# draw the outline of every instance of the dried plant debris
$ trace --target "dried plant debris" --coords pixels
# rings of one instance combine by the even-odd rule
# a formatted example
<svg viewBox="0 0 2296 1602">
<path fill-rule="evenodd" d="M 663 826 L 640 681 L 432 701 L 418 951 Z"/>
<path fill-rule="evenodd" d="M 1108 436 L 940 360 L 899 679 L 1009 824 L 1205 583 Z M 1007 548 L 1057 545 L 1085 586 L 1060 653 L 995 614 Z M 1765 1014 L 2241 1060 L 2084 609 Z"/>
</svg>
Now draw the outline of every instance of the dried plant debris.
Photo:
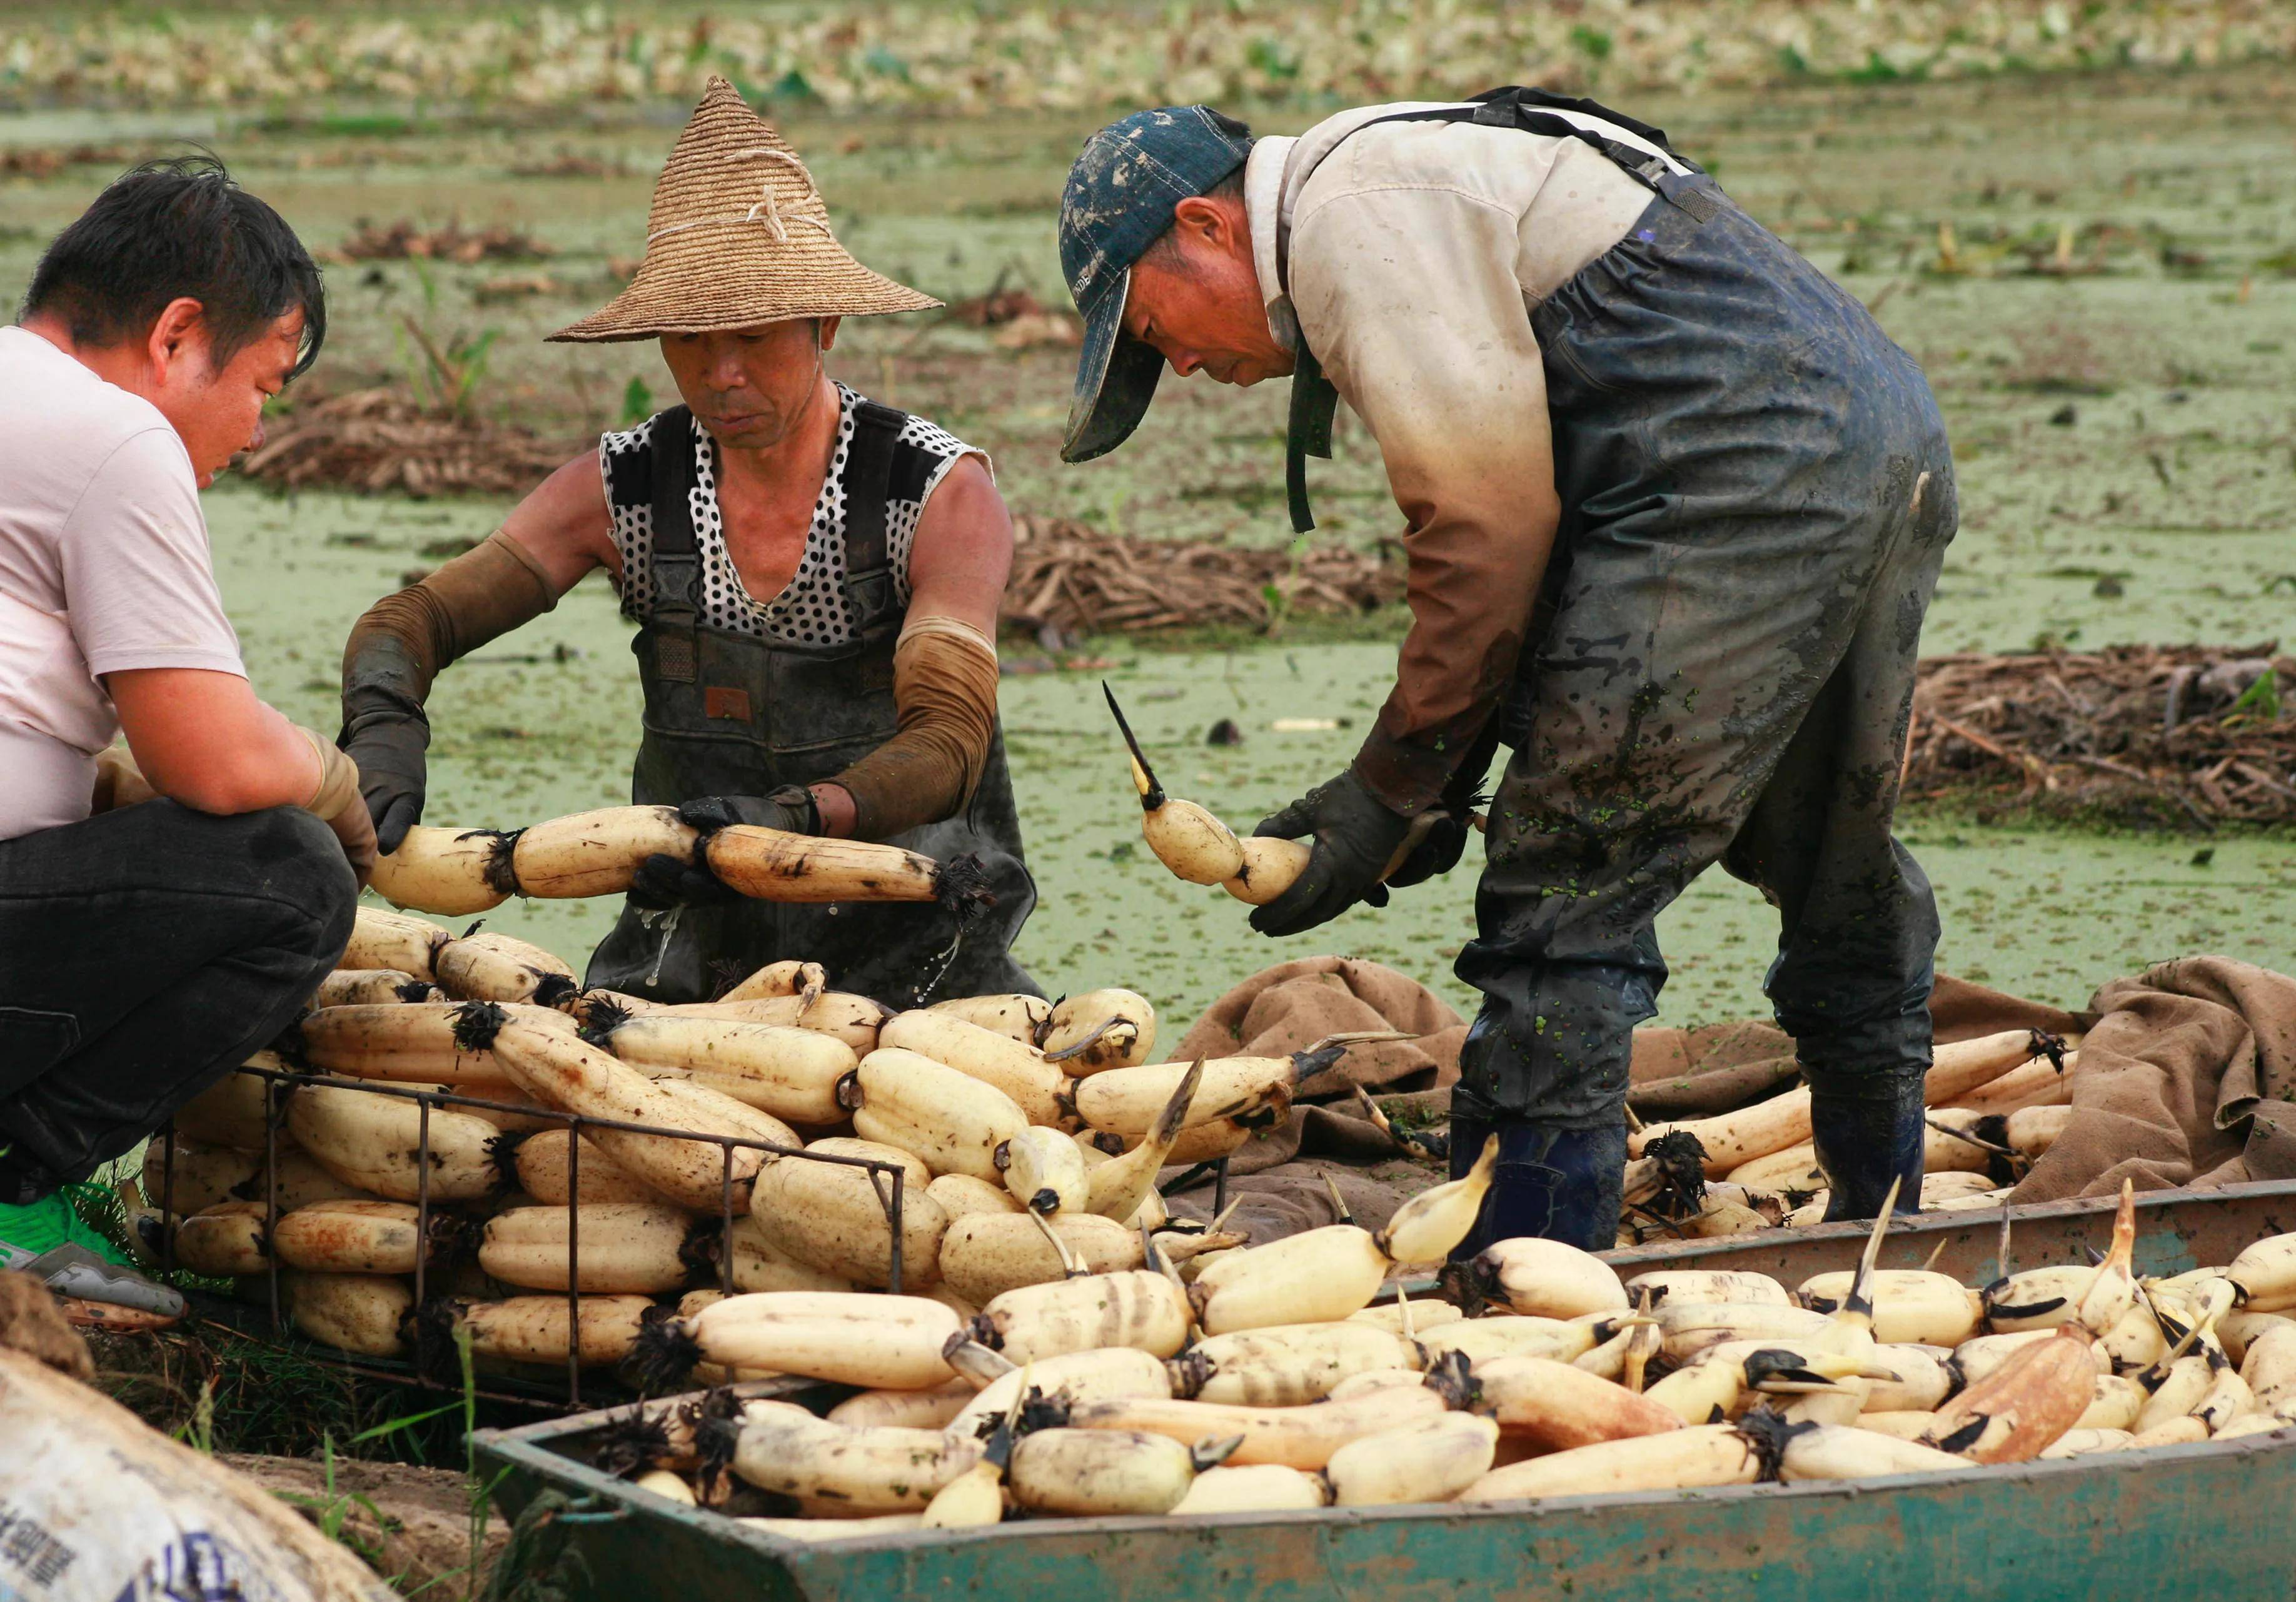
<svg viewBox="0 0 2296 1602">
<path fill-rule="evenodd" d="M 1882 6 L 1845 0 L 1606 0 L 1587 6 L 1463 5 L 1453 0 L 1282 0 L 1240 8 L 1230 0 L 1181 0 L 1109 28 L 1102 7 L 1034 4 L 970 7 L 798 0 L 787 6 L 698 17 L 672 7 L 602 6 L 480 16 L 450 7 L 372 16 L 221 14 L 184 30 L 168 14 L 93 10 L 74 23 L 18 30 L 0 86 L 0 106 L 92 100 L 135 105 L 250 104 L 329 96 L 529 107 L 692 99 L 712 71 L 754 87 L 752 97 L 837 110 L 928 108 L 945 113 L 1062 110 L 1198 101 L 1341 104 L 1474 91 L 1508 75 L 1566 91 L 1644 92 L 1842 78 L 1867 81 L 2128 66 L 2208 66 L 2296 55 L 2296 10 L 2283 0 L 1901 0 Z"/>
<path fill-rule="evenodd" d="M 1046 309 L 1033 292 L 1025 287 L 1007 287 L 1007 273 L 1001 271 L 988 291 L 978 296 L 966 297 L 949 303 L 943 316 L 947 319 L 975 328 L 995 328 L 1024 317 L 1042 314 Z"/>
<path fill-rule="evenodd" d="M 1220 625 L 1265 630 L 1289 614 L 1350 615 L 1401 600 L 1404 571 L 1399 548 L 1387 541 L 1373 551 L 1324 541 L 1309 543 L 1296 559 L 1285 547 L 1259 548 L 1202 541 L 1137 539 L 1106 534 L 1067 520 L 1023 517 L 1016 521 L 1016 551 L 1002 620 L 1009 627 L 1067 636 Z"/>
<path fill-rule="evenodd" d="M 291 489 L 334 488 L 369 493 L 395 491 L 418 497 L 451 494 L 523 494 L 577 452 L 579 441 L 548 440 L 511 423 L 421 407 L 398 390 L 370 388 L 300 406 L 272 426 L 266 443 L 239 464 L 244 476 Z"/>
<path fill-rule="evenodd" d="M 1002 272 L 988 292 L 951 303 L 945 315 L 948 320 L 991 332 L 994 341 L 1001 349 L 1022 350 L 1044 348 L 1073 348 L 1082 343 L 1083 324 L 1071 311 L 1045 306 L 1025 287 L 1007 287 Z"/>
<path fill-rule="evenodd" d="M 23 146 L 0 148 L 0 177 L 49 177 L 74 167 L 91 166 L 127 167 L 137 158 L 121 146 L 79 144 L 69 146 Z"/>
<path fill-rule="evenodd" d="M 2284 825 L 2296 821 L 2296 659 L 2278 653 L 2277 643 L 2253 646 L 2118 646 L 2087 653 L 1956 654 L 1922 661 L 1905 786 L 1909 797 L 1973 796 L 1990 811 L 2021 810 L 2053 816 L 2107 815 L 2129 822 L 2206 829 L 2221 824 Z"/>
<path fill-rule="evenodd" d="M 553 157 L 515 164 L 508 169 L 512 177 L 529 178 L 591 178 L 625 176 L 628 169 L 627 163 L 619 157 L 609 158 L 569 152 L 562 152 Z"/>
<path fill-rule="evenodd" d="M 465 230 L 457 220 L 429 230 L 406 218 L 380 227 L 362 218 L 352 235 L 325 257 L 338 262 L 413 259 L 435 260 L 467 265 L 488 261 L 521 261 L 539 259 L 552 254 L 550 246 L 519 230 L 500 225 L 479 230 Z"/>
<path fill-rule="evenodd" d="M 471 291 L 473 300 L 480 304 L 492 304 L 535 297 L 562 295 L 569 292 L 570 285 L 545 272 L 497 275 L 473 283 Z"/>
</svg>

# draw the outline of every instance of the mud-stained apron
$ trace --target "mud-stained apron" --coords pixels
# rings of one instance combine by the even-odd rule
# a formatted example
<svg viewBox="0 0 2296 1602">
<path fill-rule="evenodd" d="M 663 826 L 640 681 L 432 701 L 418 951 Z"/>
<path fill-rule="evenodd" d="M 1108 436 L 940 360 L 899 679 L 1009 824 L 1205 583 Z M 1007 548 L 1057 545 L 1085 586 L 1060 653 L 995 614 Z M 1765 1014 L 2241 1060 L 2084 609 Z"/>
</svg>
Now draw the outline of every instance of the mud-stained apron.
<svg viewBox="0 0 2296 1602">
<path fill-rule="evenodd" d="M 644 731 L 633 773 L 633 801 L 668 805 L 715 795 L 757 795 L 829 779 L 898 733 L 892 659 L 903 617 L 888 555 L 888 482 L 904 414 L 866 400 L 857 403 L 846 478 L 844 595 L 855 628 L 849 645 L 803 648 L 714 628 L 705 622 L 690 496 L 694 464 L 687 409 L 665 412 L 652 433 L 652 601 L 633 643 L 644 694 Z M 926 903 L 786 904 L 756 900 L 658 913 L 629 906 L 590 961 L 586 982 L 671 1003 L 705 1000 L 767 962 L 792 958 L 822 963 L 834 986 L 899 1007 L 968 993 L 1038 992 L 1009 949 L 1037 900 L 1025 862 L 1000 727 L 975 793 L 961 814 L 897 835 L 890 842 L 945 862 L 968 853 L 979 860 L 996 900 L 968 914 Z"/>
</svg>

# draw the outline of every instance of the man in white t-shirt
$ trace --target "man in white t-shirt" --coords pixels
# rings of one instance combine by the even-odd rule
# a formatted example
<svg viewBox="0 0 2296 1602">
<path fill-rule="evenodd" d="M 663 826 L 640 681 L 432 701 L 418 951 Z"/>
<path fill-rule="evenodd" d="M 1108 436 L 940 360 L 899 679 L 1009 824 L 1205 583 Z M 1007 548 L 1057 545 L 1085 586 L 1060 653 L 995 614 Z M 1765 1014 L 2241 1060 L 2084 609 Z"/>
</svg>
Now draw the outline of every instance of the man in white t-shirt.
<svg viewBox="0 0 2296 1602">
<path fill-rule="evenodd" d="M 276 1036 L 342 951 L 374 847 L 353 763 L 327 739 L 294 725 L 253 694 L 218 596 L 198 491 L 260 437 L 262 404 L 311 362 L 324 334 L 324 292 L 310 257 L 276 211 L 235 186 L 218 162 L 201 158 L 151 164 L 123 176 L 52 243 L 36 270 L 18 326 L 0 328 L 0 1248 L 42 1246 L 62 1216 L 54 1192 L 143 1140 L 179 1105 Z"/>
</svg>

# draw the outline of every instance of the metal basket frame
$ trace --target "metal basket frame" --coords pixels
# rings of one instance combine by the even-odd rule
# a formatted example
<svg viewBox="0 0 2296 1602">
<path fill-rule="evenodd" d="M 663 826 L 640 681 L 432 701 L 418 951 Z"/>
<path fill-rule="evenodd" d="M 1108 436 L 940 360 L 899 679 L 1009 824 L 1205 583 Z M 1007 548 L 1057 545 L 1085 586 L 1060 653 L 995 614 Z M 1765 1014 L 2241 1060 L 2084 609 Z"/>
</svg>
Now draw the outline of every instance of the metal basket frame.
<svg viewBox="0 0 2296 1602">
<path fill-rule="evenodd" d="M 279 1220 L 276 1173 L 283 1089 L 314 1086 L 352 1090 L 414 1101 L 418 1105 L 416 1223 L 419 1248 L 413 1277 L 416 1307 L 425 1302 L 430 1229 L 430 1118 L 432 1108 L 462 1107 L 505 1113 L 565 1129 L 569 1132 L 567 1225 L 570 1338 L 564 1408 L 582 1407 L 578 1215 L 580 1132 L 588 1128 L 709 1143 L 721 1148 L 718 1283 L 721 1292 L 733 1295 L 733 1165 L 737 1149 L 866 1170 L 886 1215 L 890 1236 L 887 1294 L 902 1294 L 904 1277 L 903 1240 L 906 1175 L 904 1166 L 877 1159 L 828 1154 L 766 1140 L 596 1117 L 500 1101 L 390 1080 L 330 1073 L 304 1073 L 247 1065 L 234 1071 L 265 1080 L 266 1277 L 269 1328 L 275 1337 L 285 1330 L 279 1294 L 280 1263 L 268 1244 Z M 160 1196 L 145 1198 L 169 1221 L 183 1217 L 172 1204 L 176 1133 L 172 1118 L 152 1138 L 162 1144 Z M 1209 1168 L 1215 1183 L 1214 1214 L 1226 1211 L 1229 1159 L 1223 1157 L 1195 1168 L 1160 1187 L 1166 1195 L 1188 1187 Z M 341 1354 L 334 1360 L 350 1369 L 443 1390 L 451 1388 L 411 1362 L 406 1374 Z M 175 1230 L 172 1222 L 162 1230 L 161 1268 L 175 1269 Z M 487 1390 L 489 1399 L 535 1405 L 534 1398 Z"/>
<path fill-rule="evenodd" d="M 734 1220 L 733 1165 L 737 1149 L 868 1171 L 891 1231 L 887 1294 L 903 1293 L 903 1228 L 906 1172 L 901 1165 L 881 1160 L 816 1152 L 767 1140 L 586 1115 L 386 1080 L 329 1073 L 299 1073 L 250 1065 L 234 1071 L 265 1080 L 266 1274 L 270 1328 L 275 1335 L 284 1329 L 279 1294 L 280 1263 L 267 1243 L 279 1220 L 276 1173 L 283 1089 L 313 1087 L 341 1089 L 414 1101 L 419 1105 L 416 1195 L 418 1251 L 413 1277 L 417 1307 L 425 1301 L 431 1204 L 430 1195 L 430 1121 L 433 1108 L 457 1107 L 501 1112 L 563 1128 L 569 1132 L 567 1230 L 570 1342 L 565 1404 L 581 1407 L 579 1226 L 580 1134 L 591 1128 L 713 1144 L 721 1149 L 718 1288 L 734 1295 L 732 1228 Z M 162 1142 L 160 1196 L 150 1199 L 168 1220 L 182 1217 L 172 1204 L 176 1134 L 172 1119 L 152 1138 Z M 176 1265 L 173 1226 L 163 1231 L 162 1268 L 172 1272 Z M 414 1364 L 414 1383 L 435 1388 L 448 1388 Z"/>
</svg>

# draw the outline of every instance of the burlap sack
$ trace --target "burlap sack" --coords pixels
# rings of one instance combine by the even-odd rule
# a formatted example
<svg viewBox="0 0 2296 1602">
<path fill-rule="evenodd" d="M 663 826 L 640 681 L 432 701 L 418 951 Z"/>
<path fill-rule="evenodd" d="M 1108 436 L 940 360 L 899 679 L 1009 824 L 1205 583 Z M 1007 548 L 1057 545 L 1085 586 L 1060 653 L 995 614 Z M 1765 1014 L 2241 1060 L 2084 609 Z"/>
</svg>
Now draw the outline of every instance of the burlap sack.
<svg viewBox="0 0 2296 1602">
<path fill-rule="evenodd" d="M 1306 1101 L 1350 1097 L 1354 1085 L 1384 1093 L 1444 1088 L 1455 1082 L 1466 1026 L 1456 1012 L 1423 985 L 1379 963 L 1336 957 L 1318 957 L 1277 965 L 1252 976 L 1213 1003 L 1169 1056 L 1174 1060 L 1234 1055 L 1277 1056 L 1302 1050 L 1330 1034 L 1383 1030 L 1401 1031 L 1414 1039 L 1352 1046 L 1338 1065 L 1301 1085 L 1295 1099 Z"/>
<path fill-rule="evenodd" d="M 1406 1199 L 1442 1176 L 1401 1156 L 1393 1141 L 1358 1113 L 1355 1088 L 1437 1105 L 1421 1110 L 1446 1113 L 1466 1025 L 1450 1007 L 1423 986 L 1382 964 L 1335 957 L 1320 957 L 1281 964 L 1250 977 L 1212 1005 L 1169 1055 L 1175 1059 L 1234 1055 L 1281 1056 L 1305 1049 L 1332 1034 L 1395 1030 L 1414 1039 L 1351 1045 L 1337 1064 L 1301 1083 L 1288 1117 L 1253 1137 L 1229 1162 L 1229 1199 L 1248 1198 L 1237 1212 L 1235 1227 L 1251 1228 L 1261 1241 L 1339 1220 L 1322 1175 L 1332 1173 L 1358 1222 L 1375 1228 Z M 1171 1198 L 1182 1216 L 1210 1217 L 1214 1187 L 1207 1180 Z"/>
<path fill-rule="evenodd" d="M 1264 1243 L 1343 1220 L 1332 1194 L 1334 1187 L 1353 1221 L 1367 1229 L 1382 1228 L 1404 1202 L 1444 1177 L 1428 1167 L 1390 1155 L 1382 1159 L 1354 1162 L 1331 1157 L 1299 1157 L 1270 1171 L 1249 1175 L 1232 1174 L 1226 1196 L 1233 1208 L 1227 1228 L 1248 1233 L 1254 1243 Z M 1206 1182 L 1168 1200 L 1174 1213 L 1209 1220 L 1215 1187 Z"/>
<path fill-rule="evenodd" d="M 2086 1035 L 2070 1086 L 2072 1114 L 2064 1131 L 2011 1195 L 2019 1204 L 2113 1193 L 2127 1177 L 2143 1190 L 2296 1178 L 2296 979 L 2222 956 L 2202 956 L 2171 961 L 2102 988 L 2091 1004 L 2099 1019 Z"/>
<path fill-rule="evenodd" d="M 2084 1033 L 2068 1127 L 2012 1195 L 2019 1204 L 2112 1193 L 2126 1176 L 2144 1189 L 2296 1177 L 2296 979 L 2220 956 L 2172 961 L 2099 990 L 2087 1013 L 2072 1013 L 1940 975 L 1931 1004 L 1936 1039 L 1952 1042 L 2015 1028 Z M 1176 1056 L 1288 1053 L 1333 1032 L 1392 1027 L 1423 1035 L 1413 1041 L 1358 1047 L 1308 1087 L 1286 1120 L 1256 1135 L 1230 1162 L 1229 1200 L 1243 1199 L 1234 1220 L 1262 1241 L 1338 1220 L 1324 1176 L 1331 1173 L 1356 1220 L 1374 1228 L 1405 1199 L 1444 1176 L 1407 1158 L 1356 1109 L 1354 1085 L 1374 1090 L 1392 1116 L 1414 1113 L 1421 1122 L 1446 1114 L 1464 1026 L 1438 997 L 1381 965 L 1323 957 L 1273 967 L 1229 992 L 1189 1032 Z M 1792 1041 L 1772 1023 L 1743 1022 L 1688 1029 L 1646 1029 L 1636 1034 L 1629 1104 L 1647 1121 L 1712 1115 L 1775 1093 L 1795 1081 Z M 1210 1217 L 1212 1187 L 1209 1180 L 1172 1199 L 1183 1216 Z"/>
<path fill-rule="evenodd" d="M 1394 1029 L 1412 1032 L 1415 1039 L 1353 1045 L 1337 1064 L 1303 1082 L 1288 1117 L 1256 1135 L 1230 1159 L 1231 1195 L 1243 1194 L 1241 1179 L 1265 1176 L 1278 1182 L 1301 1215 L 1330 1223 L 1336 1216 L 1317 1176 L 1329 1165 L 1392 1162 L 1401 1155 L 1394 1143 L 1360 1114 L 1352 1090 L 1357 1084 L 1374 1093 L 1393 1115 L 1439 1122 L 1447 1114 L 1467 1024 L 1433 992 L 1382 964 L 1328 956 L 1282 963 L 1252 976 L 1212 1004 L 1171 1056 L 1288 1055 L 1335 1033 Z M 1792 1085 L 1798 1078 L 1792 1040 L 1772 1023 L 1744 1021 L 1689 1029 L 1646 1028 L 1635 1035 L 1630 1105 L 1647 1121 L 1710 1115 L 1751 1103 Z M 1940 975 L 1932 998 L 1932 1020 L 1939 1040 L 1967 1039 L 2011 1028 L 2036 1028 L 2061 1033 L 2080 1030 L 2086 1017 Z M 1425 1165 L 1397 1167 L 1386 1183 L 1407 1187 L 1367 1208 L 1380 1213 L 1439 1177 Z M 1209 1184 L 1182 1193 L 1191 1211 L 1209 1209 Z"/>
<path fill-rule="evenodd" d="M 1628 1105 L 1649 1122 L 1708 1116 L 1744 1105 L 1795 1084 L 1798 1075 L 1792 1039 L 1773 1023 L 1743 1021 L 1685 1029 L 1646 1028 L 1635 1032 Z M 1979 984 L 1940 974 L 1935 982 L 1931 1006 L 1934 1038 L 1940 1042 L 1966 1039 L 2022 1027 L 2062 1034 L 2081 1031 L 2090 1017 L 2010 996 Z"/>
</svg>

